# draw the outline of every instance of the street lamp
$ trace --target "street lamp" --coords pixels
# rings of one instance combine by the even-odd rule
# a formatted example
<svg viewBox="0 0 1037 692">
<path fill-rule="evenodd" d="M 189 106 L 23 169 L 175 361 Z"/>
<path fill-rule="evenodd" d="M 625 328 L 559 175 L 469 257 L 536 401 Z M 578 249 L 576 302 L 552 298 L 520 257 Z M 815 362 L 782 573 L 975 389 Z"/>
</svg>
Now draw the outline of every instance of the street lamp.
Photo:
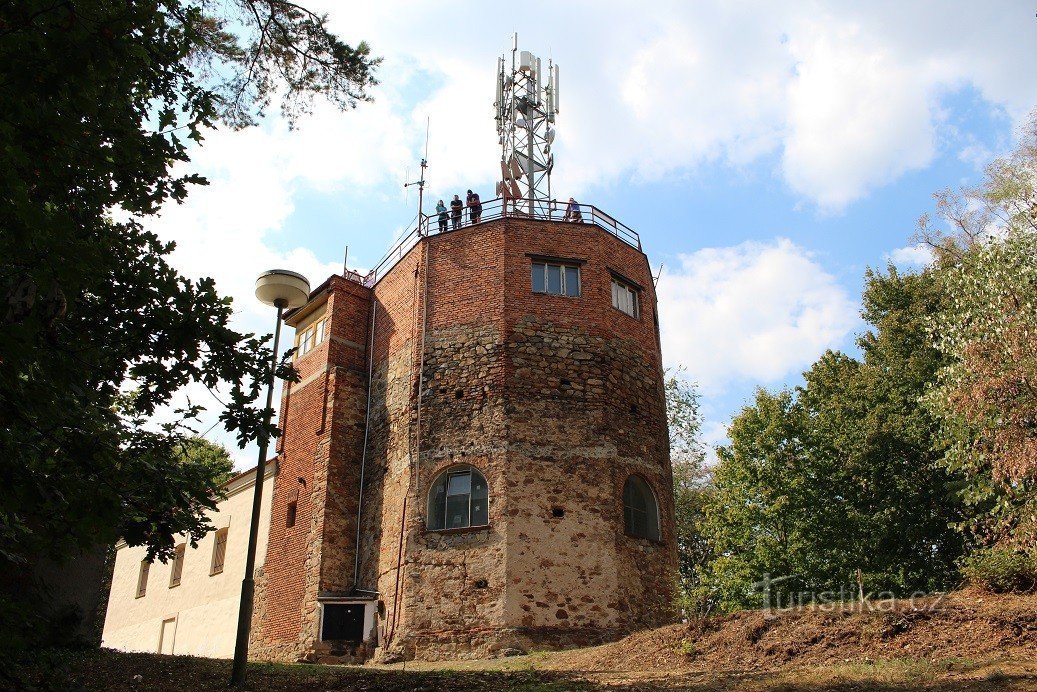
<svg viewBox="0 0 1037 692">
<path fill-rule="evenodd" d="M 243 683 L 246 668 L 254 592 L 254 571 L 266 457 L 268 446 L 268 436 L 264 431 L 259 438 L 259 455 L 256 471 L 253 503 L 244 577 L 242 583 L 232 676 L 232 684 L 239 685 Z M 264 429 L 269 425 L 272 413 L 273 390 L 283 312 L 287 309 L 300 307 L 306 303 L 309 295 L 310 287 L 305 277 L 297 273 L 285 270 L 276 269 L 263 272 L 256 281 L 255 295 L 262 303 L 278 308 L 271 359 L 267 380 L 267 394 L 264 418 Z"/>
</svg>

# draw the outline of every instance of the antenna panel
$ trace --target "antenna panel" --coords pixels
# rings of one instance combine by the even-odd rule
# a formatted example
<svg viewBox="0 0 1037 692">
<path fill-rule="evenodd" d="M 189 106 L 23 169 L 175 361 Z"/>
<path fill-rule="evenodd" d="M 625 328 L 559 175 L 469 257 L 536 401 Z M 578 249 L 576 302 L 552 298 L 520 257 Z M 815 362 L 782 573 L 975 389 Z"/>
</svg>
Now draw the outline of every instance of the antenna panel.
<svg viewBox="0 0 1037 692">
<path fill-rule="evenodd" d="M 533 68 L 535 59 L 532 53 L 528 51 L 521 51 L 519 65 L 519 70 L 523 72 L 531 72 Z"/>
<path fill-rule="evenodd" d="M 555 162 L 551 150 L 555 137 L 553 124 L 558 108 L 558 69 L 552 60 L 548 60 L 546 74 L 542 60 L 530 51 L 519 51 L 515 34 L 510 65 L 506 55 L 498 59 L 498 76 L 496 98 L 497 125 L 501 151 L 501 191 L 504 196 L 515 199 L 528 200 L 529 213 L 533 215 L 537 207 L 547 213 L 551 194 L 550 177 Z"/>
</svg>

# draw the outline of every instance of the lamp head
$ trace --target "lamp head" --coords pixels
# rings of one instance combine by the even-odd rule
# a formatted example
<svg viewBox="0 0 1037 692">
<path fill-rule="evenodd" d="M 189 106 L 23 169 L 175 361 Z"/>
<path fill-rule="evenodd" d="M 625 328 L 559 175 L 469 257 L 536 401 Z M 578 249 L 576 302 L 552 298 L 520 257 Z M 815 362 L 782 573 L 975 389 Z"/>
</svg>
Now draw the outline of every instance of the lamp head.
<svg viewBox="0 0 1037 692">
<path fill-rule="evenodd" d="M 257 279 L 255 293 L 256 297 L 266 305 L 275 306 L 287 309 L 300 307 L 306 303 L 309 295 L 310 289 L 309 283 L 305 277 L 295 272 L 281 269 L 273 269 L 262 273 Z"/>
</svg>

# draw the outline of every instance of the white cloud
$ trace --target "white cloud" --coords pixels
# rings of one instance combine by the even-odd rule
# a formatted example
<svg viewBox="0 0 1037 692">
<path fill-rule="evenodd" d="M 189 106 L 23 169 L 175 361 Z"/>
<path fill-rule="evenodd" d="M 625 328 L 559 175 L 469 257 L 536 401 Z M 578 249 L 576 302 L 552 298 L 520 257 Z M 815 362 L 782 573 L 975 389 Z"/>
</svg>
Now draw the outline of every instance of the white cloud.
<svg viewBox="0 0 1037 692">
<path fill-rule="evenodd" d="M 919 243 L 919 244 L 902 247 L 894 250 L 888 254 L 888 259 L 894 263 L 898 268 L 905 269 L 910 269 L 921 268 L 927 266 L 933 262 L 934 256 L 932 250 L 929 246 Z"/>
<path fill-rule="evenodd" d="M 871 187 L 894 180 L 904 172 L 926 166 L 936 152 L 932 102 L 924 71 L 901 61 L 894 49 L 873 38 L 863 36 L 859 28 L 824 20 L 791 41 L 791 50 L 798 60 L 796 77 L 788 83 L 789 107 L 787 114 L 789 131 L 785 144 L 782 168 L 787 183 L 794 190 L 826 209 L 839 209 L 863 195 Z"/>
<path fill-rule="evenodd" d="M 857 324 L 857 307 L 833 276 L 824 270 L 808 253 L 784 238 L 771 243 L 747 242 L 733 247 L 709 248 L 680 257 L 680 268 L 664 272 L 658 286 L 664 358 L 668 364 L 685 366 L 690 378 L 699 383 L 707 394 L 721 392 L 734 382 L 750 380 L 771 384 L 808 365 L 826 349 L 839 346 Z"/>
</svg>

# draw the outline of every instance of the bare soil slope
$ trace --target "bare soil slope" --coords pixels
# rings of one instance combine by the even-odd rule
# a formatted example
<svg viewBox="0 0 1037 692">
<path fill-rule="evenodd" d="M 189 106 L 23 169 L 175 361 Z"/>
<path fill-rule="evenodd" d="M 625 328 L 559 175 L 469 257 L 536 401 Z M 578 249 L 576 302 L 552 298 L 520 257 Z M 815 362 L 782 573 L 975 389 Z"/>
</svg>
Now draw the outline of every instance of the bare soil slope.
<svg viewBox="0 0 1037 692">
<path fill-rule="evenodd" d="M 999 658 L 1037 659 L 1037 596 L 995 596 L 979 592 L 964 591 L 922 601 L 884 601 L 829 609 L 807 608 L 770 612 L 744 611 L 687 625 L 675 625 L 637 633 L 615 643 L 550 657 L 547 667 L 558 670 L 704 672 L 770 670 L 786 666 L 813 666 L 910 658 L 934 660 L 959 659 L 988 660 Z"/>
</svg>

